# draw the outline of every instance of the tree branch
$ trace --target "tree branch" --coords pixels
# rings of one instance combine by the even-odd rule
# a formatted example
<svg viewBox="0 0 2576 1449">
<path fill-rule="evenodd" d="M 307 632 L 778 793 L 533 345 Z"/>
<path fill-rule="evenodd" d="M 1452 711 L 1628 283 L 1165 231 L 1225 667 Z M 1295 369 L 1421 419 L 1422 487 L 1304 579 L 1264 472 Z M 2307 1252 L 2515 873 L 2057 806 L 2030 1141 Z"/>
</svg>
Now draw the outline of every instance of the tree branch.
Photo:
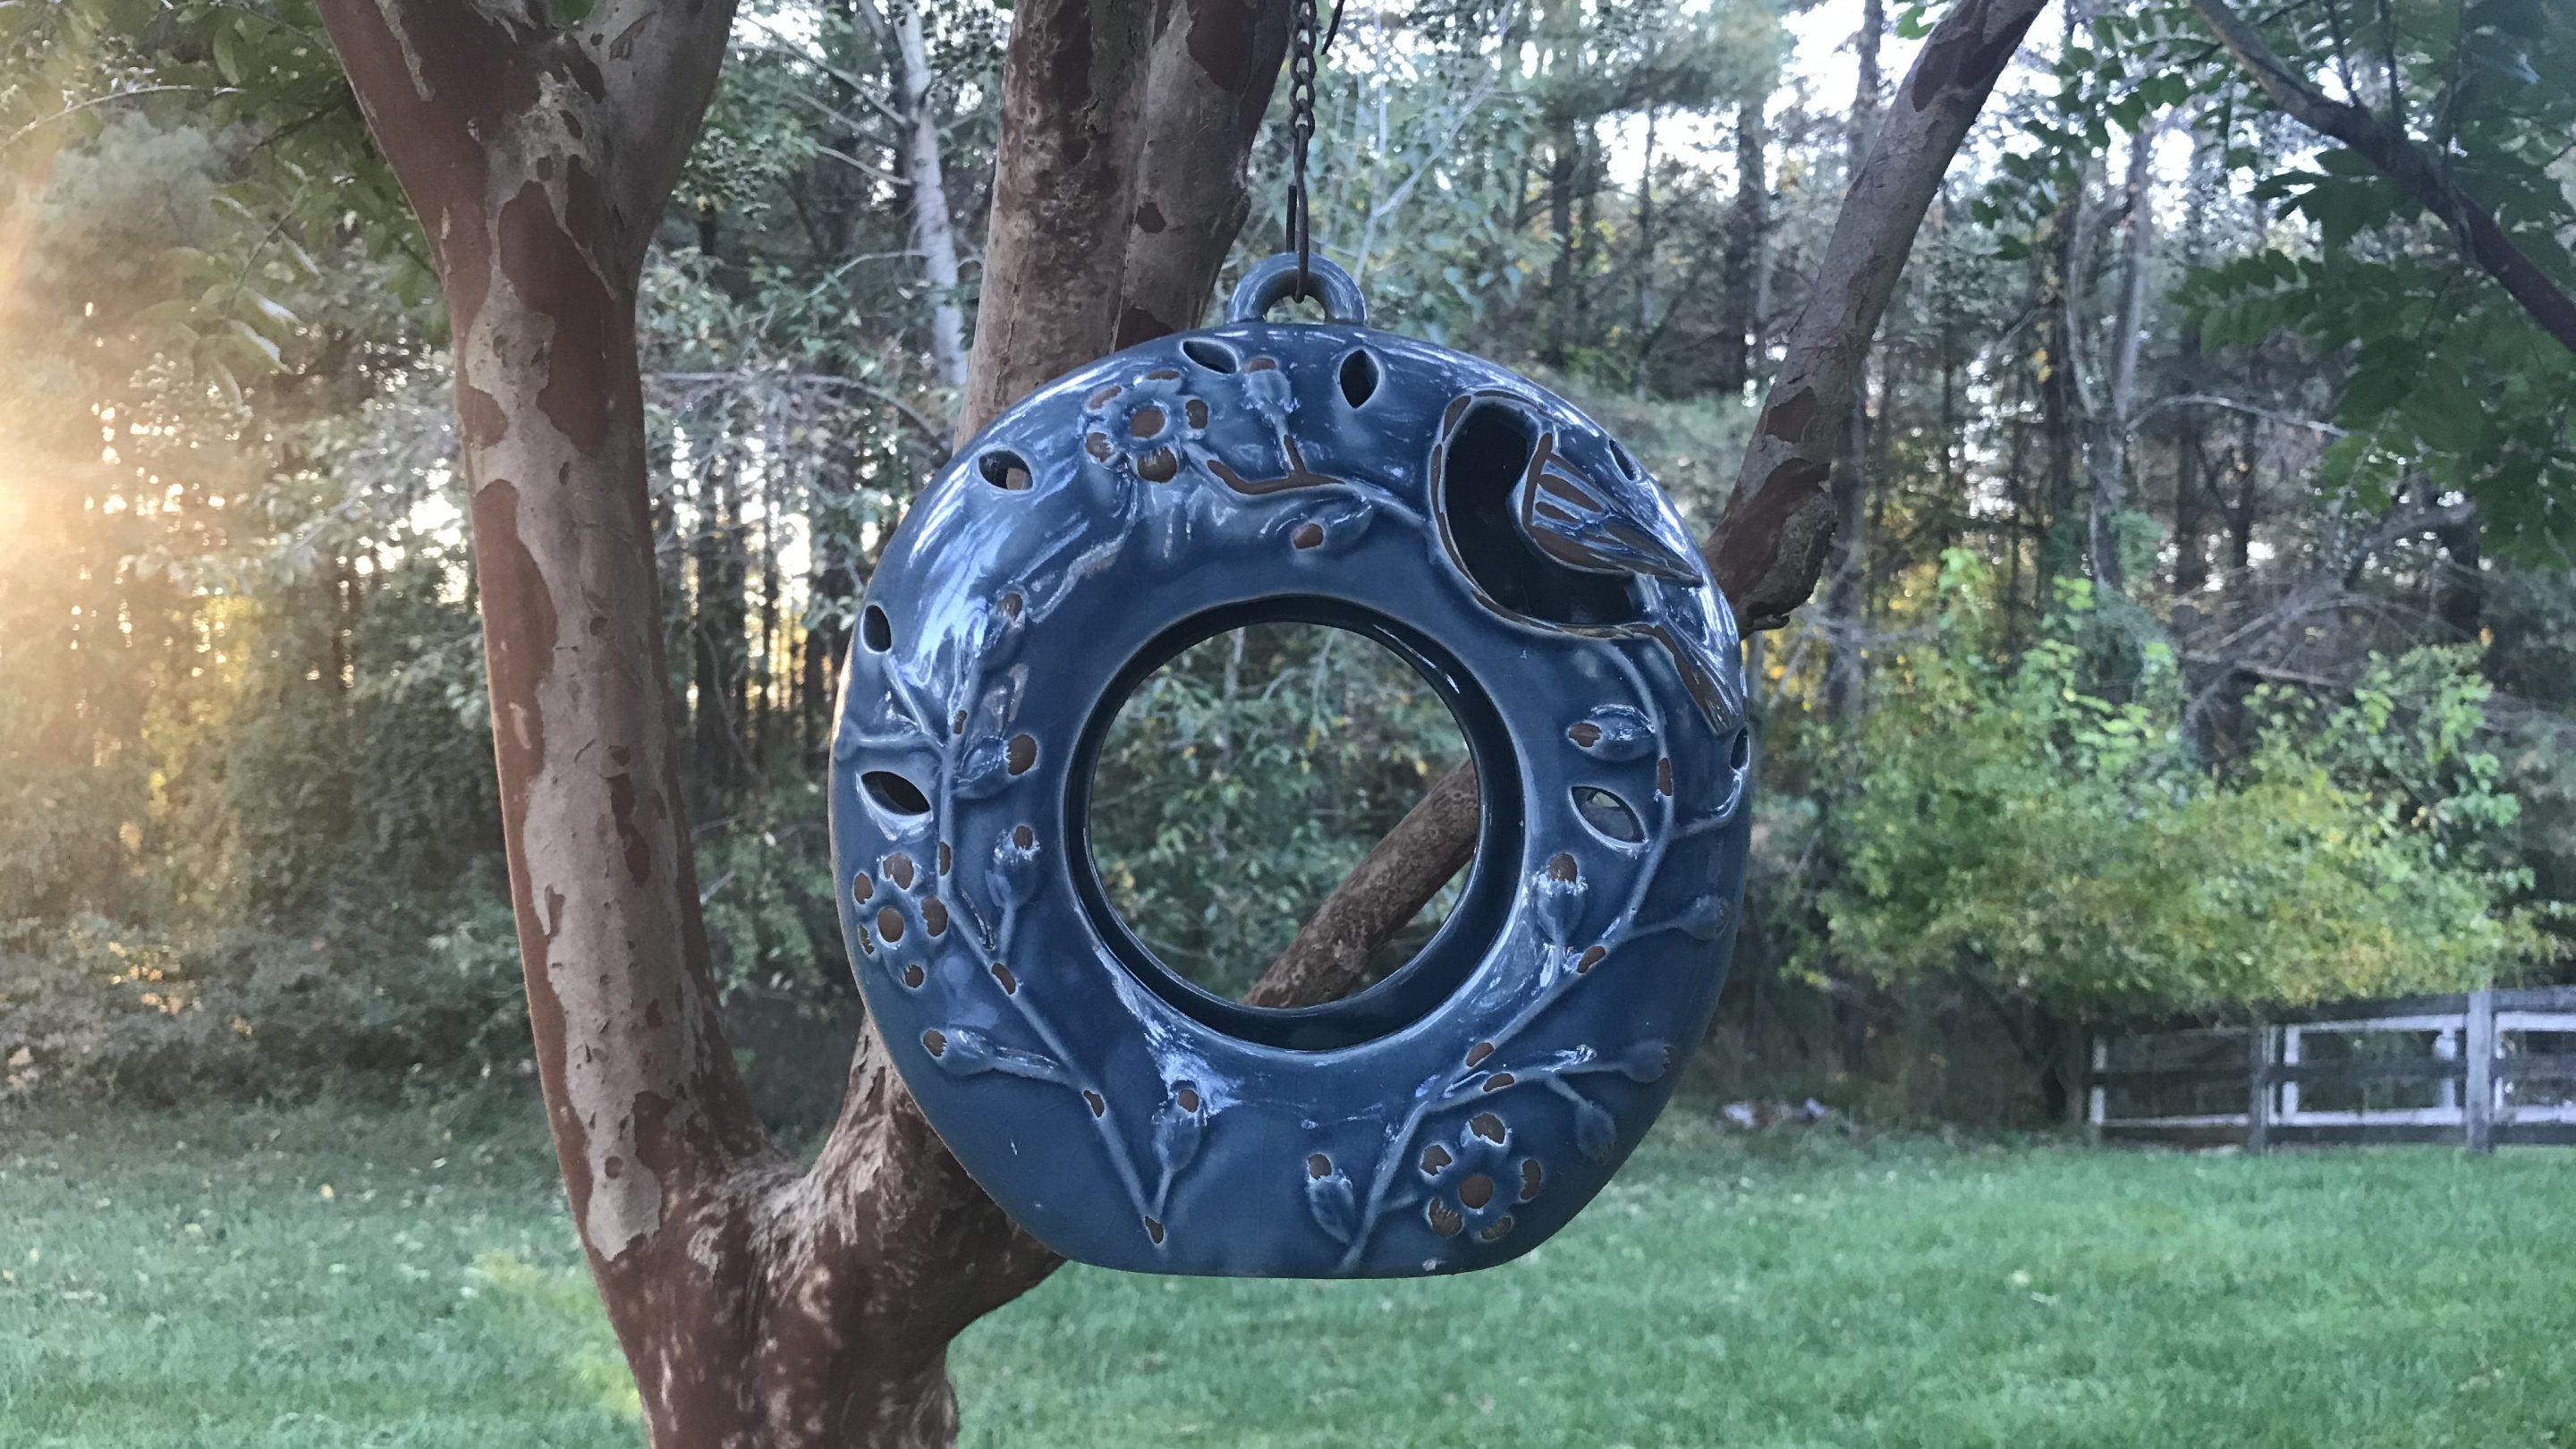
<svg viewBox="0 0 2576 1449">
<path fill-rule="evenodd" d="M 1811 595 L 1824 563 L 1834 521 L 1826 487 L 1835 439 L 1899 273 L 1948 164 L 2046 0 L 1961 0 L 1933 31 L 1894 97 L 1845 198 L 1806 302 L 1791 324 L 1782 362 L 1739 470 L 1737 485 L 1703 550 L 1747 630 L 1777 627 Z"/>
<path fill-rule="evenodd" d="M 2192 7 L 2242 69 L 2282 111 L 2314 131 L 2362 155 L 2406 194 L 2447 225 L 2470 262 L 2499 283 L 2541 329 L 2571 351 L 2576 351 L 2576 299 L 2552 279 L 2503 231 L 2490 212 L 2450 178 L 2446 169 L 2403 132 L 2363 108 L 2325 95 L 2281 60 L 2252 26 L 2221 0 L 2189 0 Z"/>
<path fill-rule="evenodd" d="M 1972 122 L 2046 0 L 1962 0 L 1932 33 L 1891 102 L 1847 192 L 1807 301 L 1790 328 L 1784 362 L 1740 469 L 1738 485 L 1703 549 L 1719 585 L 1748 628 L 1776 627 L 1813 591 L 1834 523 L 1824 489 L 1831 453 L 1869 347 L 1938 185 Z M 1473 768 L 1463 765 L 1442 779 L 1338 887 L 1267 970 L 1246 1000 L 1269 1006 L 1328 999 L 1357 983 L 1372 952 L 1402 928 L 1474 854 L 1477 818 Z"/>
</svg>

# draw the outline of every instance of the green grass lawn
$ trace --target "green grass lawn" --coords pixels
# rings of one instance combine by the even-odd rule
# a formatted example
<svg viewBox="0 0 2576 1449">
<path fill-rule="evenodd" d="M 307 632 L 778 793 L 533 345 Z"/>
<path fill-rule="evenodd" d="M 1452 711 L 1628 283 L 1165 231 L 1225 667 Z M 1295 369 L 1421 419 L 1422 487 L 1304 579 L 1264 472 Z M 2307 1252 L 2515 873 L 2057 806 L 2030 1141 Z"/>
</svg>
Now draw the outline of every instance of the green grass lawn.
<svg viewBox="0 0 2576 1449">
<path fill-rule="evenodd" d="M 1074 1268 L 970 1332 L 955 1355 L 968 1443 L 980 1446 L 1222 1446 L 2433 1445 L 2576 1446 L 2576 1155 L 2530 1152 L 2481 1162 L 2433 1149 L 2244 1158 L 1802 1139 L 1745 1145 L 1685 1124 L 1666 1131 L 1580 1221 L 1532 1257 L 1498 1271 L 1432 1283 L 1326 1284 L 1159 1280 Z M 629 1446 L 640 1442 L 620 1366 L 589 1298 L 532 1118 L 308 1110 L 119 1117 L 87 1126 L 0 1119 L 0 1446 Z"/>
</svg>

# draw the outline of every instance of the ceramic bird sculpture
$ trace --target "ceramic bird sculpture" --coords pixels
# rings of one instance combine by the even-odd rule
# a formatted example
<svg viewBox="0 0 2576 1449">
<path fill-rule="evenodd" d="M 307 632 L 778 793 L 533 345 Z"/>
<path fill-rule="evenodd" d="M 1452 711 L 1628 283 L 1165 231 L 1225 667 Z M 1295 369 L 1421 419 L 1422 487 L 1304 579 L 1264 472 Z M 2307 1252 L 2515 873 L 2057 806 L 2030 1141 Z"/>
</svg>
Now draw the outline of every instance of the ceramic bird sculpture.
<svg viewBox="0 0 2576 1449">
<path fill-rule="evenodd" d="M 1587 447 L 1600 461 L 1588 467 L 1564 452 L 1562 426 L 1534 401 L 1512 392 L 1486 391 L 1459 398 L 1445 415 L 1433 469 L 1444 540 L 1457 563 L 1495 611 L 1541 626 L 1619 637 L 1649 637 L 1671 653 L 1694 699 L 1718 728 L 1734 728 L 1735 712 L 1721 681 L 1729 670 L 1688 632 L 1668 627 L 1667 612 L 1707 585 L 1688 538 L 1648 477 L 1616 451 Z"/>
<path fill-rule="evenodd" d="M 1551 430 L 1539 436 L 1517 493 L 1516 518 L 1529 541 L 1551 560 L 1570 568 L 1605 575 L 1649 574 L 1695 588 L 1703 578 L 1693 566 L 1690 545 L 1656 505 L 1651 485 L 1619 474 L 1596 478 L 1570 468 L 1556 453 L 1556 434 Z"/>
</svg>

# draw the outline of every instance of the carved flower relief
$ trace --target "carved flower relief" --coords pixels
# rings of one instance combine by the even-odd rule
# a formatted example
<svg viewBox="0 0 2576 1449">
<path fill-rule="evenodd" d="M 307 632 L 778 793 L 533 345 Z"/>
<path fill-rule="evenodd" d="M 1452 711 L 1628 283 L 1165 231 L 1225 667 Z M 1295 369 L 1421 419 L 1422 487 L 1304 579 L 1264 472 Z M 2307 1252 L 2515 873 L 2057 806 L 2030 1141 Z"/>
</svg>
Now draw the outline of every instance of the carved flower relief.
<svg viewBox="0 0 2576 1449">
<path fill-rule="evenodd" d="M 1512 1208 L 1536 1199 L 1544 1185 L 1544 1169 L 1535 1157 L 1512 1158 L 1510 1128 L 1496 1112 L 1482 1111 L 1467 1120 L 1454 1143 L 1433 1142 L 1423 1149 L 1416 1165 L 1429 1187 L 1424 1216 L 1433 1233 L 1447 1239 L 1468 1231 L 1487 1244 L 1503 1240 L 1515 1226 Z"/>
<path fill-rule="evenodd" d="M 1177 368 L 1161 366 L 1128 384 L 1106 384 L 1086 399 L 1084 449 L 1089 456 L 1122 474 L 1156 484 L 1172 482 L 1209 426 L 1213 415 L 1208 401 L 1188 391 Z"/>
</svg>

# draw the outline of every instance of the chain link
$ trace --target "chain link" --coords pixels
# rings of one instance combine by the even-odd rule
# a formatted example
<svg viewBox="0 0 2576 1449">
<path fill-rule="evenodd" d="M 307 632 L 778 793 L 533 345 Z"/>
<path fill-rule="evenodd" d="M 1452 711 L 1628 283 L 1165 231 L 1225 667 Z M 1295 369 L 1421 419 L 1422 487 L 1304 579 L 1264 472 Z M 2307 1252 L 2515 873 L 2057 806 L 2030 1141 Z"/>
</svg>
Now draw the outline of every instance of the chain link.
<svg viewBox="0 0 2576 1449">
<path fill-rule="evenodd" d="M 1292 0 L 1290 127 L 1292 151 L 1292 174 L 1286 212 L 1286 249 L 1294 252 L 1298 258 L 1297 295 L 1304 298 L 1313 296 L 1309 267 L 1311 243 L 1308 185 L 1309 148 L 1315 129 L 1318 12 L 1316 0 Z"/>
</svg>

